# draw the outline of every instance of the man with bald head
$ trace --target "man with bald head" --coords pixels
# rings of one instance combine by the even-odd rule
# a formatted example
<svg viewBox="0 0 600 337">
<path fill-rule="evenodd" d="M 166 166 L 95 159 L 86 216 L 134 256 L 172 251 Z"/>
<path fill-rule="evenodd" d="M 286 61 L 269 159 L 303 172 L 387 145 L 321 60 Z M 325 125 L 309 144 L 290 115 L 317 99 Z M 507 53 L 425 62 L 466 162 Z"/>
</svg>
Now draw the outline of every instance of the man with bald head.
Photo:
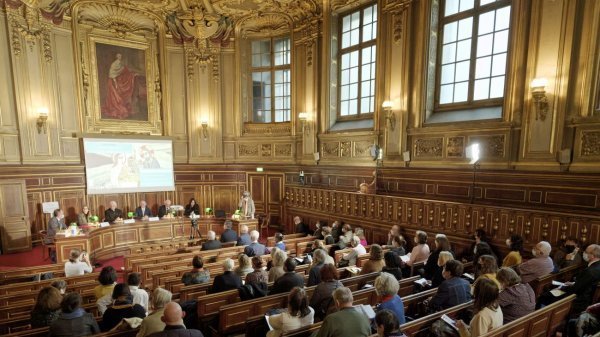
<svg viewBox="0 0 600 337">
<path fill-rule="evenodd" d="M 167 199 L 168 200 L 165 200 L 163 205 L 160 206 L 158 212 L 158 216 L 159 218 L 163 218 L 165 215 L 169 214 L 171 205 L 171 200 Z"/>
<path fill-rule="evenodd" d="M 123 214 L 122 210 L 117 208 L 117 202 L 113 200 L 109 202 L 110 207 L 109 208 L 105 210 L 104 219 L 106 222 L 113 223 L 117 221 L 122 221 L 123 215 Z"/>
<path fill-rule="evenodd" d="M 519 267 L 522 283 L 528 283 L 537 278 L 551 273 L 554 269 L 553 260 L 550 258 L 551 246 L 547 241 L 541 241 L 533 248 L 532 253 L 534 257 L 526 262 L 521 264 Z"/>
<path fill-rule="evenodd" d="M 576 276 L 575 282 L 566 282 L 563 289 L 567 294 L 576 294 L 571 311 L 572 315 L 575 316 L 585 310 L 592 302 L 593 296 L 597 286 L 600 281 L 600 245 L 596 244 L 590 244 L 585 250 L 583 254 L 583 259 L 588 266 Z"/>
<path fill-rule="evenodd" d="M 183 319 L 185 316 L 185 312 L 183 312 L 181 307 L 178 303 L 174 302 L 170 302 L 165 305 L 163 313 L 161 320 L 165 323 L 165 327 L 163 331 L 154 333 L 148 336 L 155 337 L 203 337 L 203 334 L 199 330 L 193 329 L 186 329 Z"/>
<path fill-rule="evenodd" d="M 146 201 L 142 200 L 140 203 L 139 207 L 136 208 L 135 213 L 135 217 L 141 219 L 147 220 L 148 218 L 152 216 L 152 213 L 150 209 L 147 205 Z"/>
</svg>

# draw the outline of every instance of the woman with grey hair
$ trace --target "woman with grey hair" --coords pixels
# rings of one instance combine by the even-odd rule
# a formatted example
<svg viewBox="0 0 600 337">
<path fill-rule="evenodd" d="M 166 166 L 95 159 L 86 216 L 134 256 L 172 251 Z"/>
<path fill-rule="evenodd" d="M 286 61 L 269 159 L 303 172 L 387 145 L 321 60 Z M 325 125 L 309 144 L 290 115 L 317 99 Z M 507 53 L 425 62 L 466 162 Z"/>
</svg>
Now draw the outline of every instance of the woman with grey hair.
<svg viewBox="0 0 600 337">
<path fill-rule="evenodd" d="M 360 238 L 357 236 L 353 236 L 350 242 L 350 245 L 352 249 L 352 251 L 342 257 L 343 260 L 347 260 L 349 265 L 351 266 L 356 265 L 356 260 L 359 255 L 365 254 L 367 253 L 365 248 L 360 242 Z"/>
<path fill-rule="evenodd" d="M 242 215 L 246 218 L 249 218 L 254 219 L 255 207 L 254 203 L 249 191 L 244 191 L 238 205 Z"/>
<path fill-rule="evenodd" d="M 536 296 L 531 286 L 527 283 L 523 284 L 518 274 L 511 268 L 504 267 L 497 272 L 496 278 L 503 290 L 499 294 L 498 301 L 503 313 L 503 324 L 506 324 L 530 313 L 535 310 L 536 302 Z"/>
<path fill-rule="evenodd" d="M 161 320 L 164 310 L 164 306 L 171 301 L 172 297 L 172 293 L 162 288 L 156 288 L 152 294 L 152 304 L 154 311 L 144 318 L 140 326 L 140 329 L 136 337 L 144 337 L 156 332 L 163 331 L 165 327 L 165 323 Z"/>
<path fill-rule="evenodd" d="M 398 294 L 399 286 L 398 280 L 391 274 L 383 272 L 375 279 L 374 285 L 377 296 L 380 303 L 377 306 L 377 310 L 387 309 L 393 312 L 401 325 L 406 322 L 405 318 L 403 302 Z"/>
<path fill-rule="evenodd" d="M 269 282 L 274 282 L 280 277 L 286 273 L 283 268 L 285 260 L 287 259 L 287 253 L 275 247 L 271 253 L 272 260 L 272 266 L 268 273 L 269 278 Z"/>
</svg>

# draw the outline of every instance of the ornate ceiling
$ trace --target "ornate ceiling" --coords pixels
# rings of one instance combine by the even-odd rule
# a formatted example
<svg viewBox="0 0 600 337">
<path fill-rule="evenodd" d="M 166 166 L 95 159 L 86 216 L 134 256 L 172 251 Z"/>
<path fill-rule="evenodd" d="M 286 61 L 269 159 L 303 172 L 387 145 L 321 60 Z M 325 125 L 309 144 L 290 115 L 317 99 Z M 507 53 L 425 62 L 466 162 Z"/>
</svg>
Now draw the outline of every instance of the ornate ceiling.
<svg viewBox="0 0 600 337">
<path fill-rule="evenodd" d="M 156 31 L 158 26 L 166 27 L 165 32 L 179 42 L 195 42 L 207 39 L 213 43 L 225 45 L 235 33 L 242 36 L 269 35 L 277 35 L 308 26 L 321 19 L 322 11 L 322 0 L 106 0 L 102 1 L 82 0 L 2 0 L 6 6 L 12 8 L 19 8 L 25 5 L 29 11 L 34 10 L 39 11 L 44 18 L 58 25 L 66 18 L 72 19 L 72 13 L 76 13 L 76 22 L 101 26 L 119 34 L 126 32 Z M 343 0 L 344 3 L 359 2 L 359 0 Z"/>
</svg>

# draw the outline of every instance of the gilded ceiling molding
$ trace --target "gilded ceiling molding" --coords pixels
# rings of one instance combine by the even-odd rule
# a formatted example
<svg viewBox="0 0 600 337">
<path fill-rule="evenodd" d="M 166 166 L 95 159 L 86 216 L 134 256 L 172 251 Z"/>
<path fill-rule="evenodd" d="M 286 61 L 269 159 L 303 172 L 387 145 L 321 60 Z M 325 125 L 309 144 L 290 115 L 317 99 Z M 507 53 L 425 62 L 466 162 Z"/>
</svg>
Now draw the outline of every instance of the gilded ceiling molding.
<svg viewBox="0 0 600 337">
<path fill-rule="evenodd" d="M 50 34 L 50 23 L 44 22 L 38 10 L 28 6 L 23 6 L 23 4 L 15 1 L 5 1 L 6 5 L 8 24 L 11 31 L 11 45 L 12 51 L 15 56 L 19 56 L 22 51 L 21 38 L 24 38 L 31 51 L 38 40 L 41 40 L 42 51 L 45 59 L 48 63 L 53 59 Z"/>
<path fill-rule="evenodd" d="M 280 35 L 290 34 L 292 29 L 293 24 L 291 18 L 287 15 L 280 13 L 267 12 L 269 13 L 257 13 L 253 15 L 247 16 L 239 20 L 238 25 L 240 28 L 240 36 L 245 39 L 250 38 L 260 38 L 282 36 Z"/>
<path fill-rule="evenodd" d="M 321 29 L 321 20 L 317 18 L 314 18 L 296 30 L 300 32 L 300 38 L 295 42 L 303 45 L 306 47 L 306 58 L 307 66 L 312 66 L 313 62 L 313 56 L 316 43 L 320 35 Z"/>
<path fill-rule="evenodd" d="M 224 16 L 232 18 L 236 22 L 245 17 L 269 12 L 283 14 L 290 17 L 292 21 L 297 23 L 312 17 L 319 16 L 321 12 L 321 1 L 313 0 L 239 0 L 235 1 L 229 0 L 210 0 L 212 8 L 217 12 Z M 209 0 L 204 0 L 205 3 Z"/>
<path fill-rule="evenodd" d="M 161 24 L 155 18 L 148 16 L 145 11 L 135 10 L 122 5 L 117 6 L 110 4 L 88 2 L 81 6 L 77 14 L 77 22 L 90 25 L 94 27 L 105 29 L 109 31 L 118 38 L 123 38 L 131 34 L 148 33 L 155 35 L 159 29 Z"/>
<path fill-rule="evenodd" d="M 399 44 L 402 38 L 403 26 L 403 21 L 406 10 L 408 9 L 414 0 L 386 0 L 382 8 L 382 13 L 390 13 L 392 17 L 392 25 L 393 29 L 392 34 L 393 40 L 395 44 Z"/>
</svg>

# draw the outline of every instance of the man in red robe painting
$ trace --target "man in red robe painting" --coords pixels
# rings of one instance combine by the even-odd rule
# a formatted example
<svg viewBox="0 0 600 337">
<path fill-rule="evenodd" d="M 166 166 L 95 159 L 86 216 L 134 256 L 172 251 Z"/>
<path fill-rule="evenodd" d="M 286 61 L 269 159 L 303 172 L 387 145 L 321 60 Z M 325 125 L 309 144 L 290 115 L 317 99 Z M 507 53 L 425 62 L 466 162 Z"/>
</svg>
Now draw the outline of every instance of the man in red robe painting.
<svg viewBox="0 0 600 337">
<path fill-rule="evenodd" d="M 122 61 L 122 55 L 117 52 L 116 58 L 112 63 L 109 70 L 109 76 L 107 84 L 107 93 L 102 112 L 103 116 L 109 118 L 122 119 L 126 119 L 135 113 L 133 107 L 133 103 L 136 85 L 136 74 L 129 69 Z"/>
</svg>

